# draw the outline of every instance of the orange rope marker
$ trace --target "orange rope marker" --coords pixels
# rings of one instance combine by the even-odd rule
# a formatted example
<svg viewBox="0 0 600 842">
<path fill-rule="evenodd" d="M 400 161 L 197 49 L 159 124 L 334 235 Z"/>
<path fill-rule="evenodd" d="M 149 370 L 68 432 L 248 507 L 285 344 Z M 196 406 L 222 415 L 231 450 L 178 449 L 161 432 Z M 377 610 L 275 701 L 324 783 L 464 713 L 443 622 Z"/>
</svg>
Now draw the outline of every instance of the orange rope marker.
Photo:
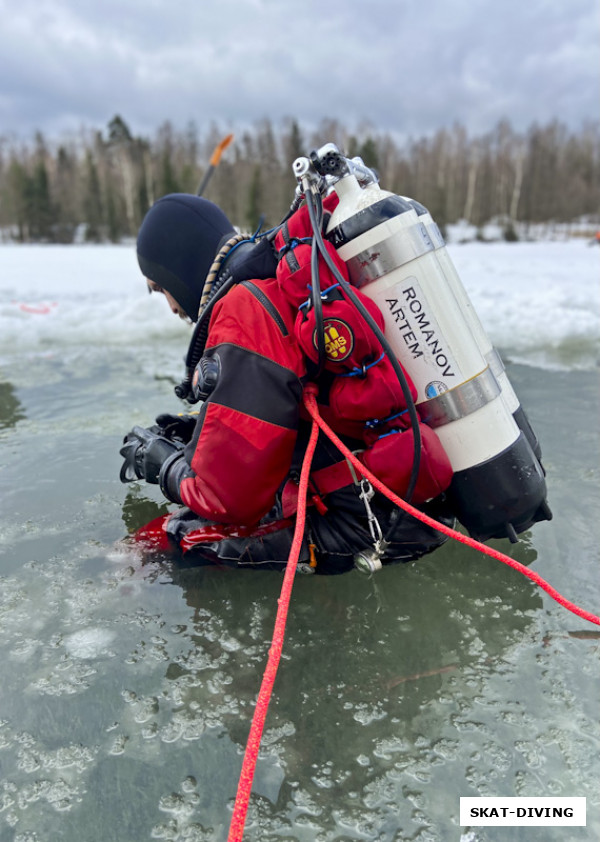
<svg viewBox="0 0 600 842">
<path fill-rule="evenodd" d="M 225 149 L 229 146 L 232 141 L 234 136 L 233 134 L 229 134 L 220 141 L 215 147 L 211 156 L 207 170 L 197 190 L 196 196 L 202 196 L 212 176 L 219 164 L 222 155 Z"/>
<path fill-rule="evenodd" d="M 216 167 L 219 163 L 222 155 L 225 149 L 229 146 L 232 141 L 234 136 L 233 134 L 229 134 L 218 143 L 213 151 L 212 155 L 210 159 L 210 165 Z"/>
</svg>

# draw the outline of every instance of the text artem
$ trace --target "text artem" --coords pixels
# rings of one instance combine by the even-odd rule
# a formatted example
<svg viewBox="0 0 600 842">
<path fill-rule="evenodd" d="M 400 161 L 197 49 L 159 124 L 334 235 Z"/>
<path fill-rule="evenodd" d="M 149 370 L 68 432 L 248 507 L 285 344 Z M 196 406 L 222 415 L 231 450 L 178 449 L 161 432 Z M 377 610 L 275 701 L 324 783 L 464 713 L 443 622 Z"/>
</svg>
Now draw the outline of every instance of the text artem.
<svg viewBox="0 0 600 842">
<path fill-rule="evenodd" d="M 390 314 L 393 318 L 396 327 L 413 358 L 426 357 L 433 361 L 444 377 L 456 377 L 456 373 L 453 368 L 437 329 L 413 286 L 409 286 L 402 290 L 403 299 L 395 298 L 386 298 L 385 300 Z"/>
</svg>

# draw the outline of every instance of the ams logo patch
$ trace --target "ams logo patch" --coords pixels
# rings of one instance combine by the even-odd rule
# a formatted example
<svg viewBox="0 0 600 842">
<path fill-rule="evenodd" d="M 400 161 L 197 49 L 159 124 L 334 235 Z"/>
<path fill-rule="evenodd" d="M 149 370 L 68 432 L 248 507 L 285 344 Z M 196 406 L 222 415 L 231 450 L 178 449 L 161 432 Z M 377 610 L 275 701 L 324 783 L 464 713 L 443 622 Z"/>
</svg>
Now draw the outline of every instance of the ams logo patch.
<svg viewBox="0 0 600 842">
<path fill-rule="evenodd" d="M 341 362 L 347 359 L 351 355 L 354 345 L 354 336 L 350 328 L 347 323 L 339 319 L 328 318 L 324 322 L 325 352 L 328 360 L 334 362 Z M 318 349 L 316 329 L 313 335 L 313 342 L 316 349 Z"/>
</svg>

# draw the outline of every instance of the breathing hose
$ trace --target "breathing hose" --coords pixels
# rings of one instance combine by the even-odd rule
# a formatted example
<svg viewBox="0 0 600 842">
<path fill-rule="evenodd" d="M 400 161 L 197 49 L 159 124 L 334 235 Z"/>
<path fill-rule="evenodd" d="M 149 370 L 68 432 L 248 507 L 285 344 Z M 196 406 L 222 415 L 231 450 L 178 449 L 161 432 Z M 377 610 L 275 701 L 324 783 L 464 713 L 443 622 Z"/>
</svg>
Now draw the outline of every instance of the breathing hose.
<svg viewBox="0 0 600 842">
<path fill-rule="evenodd" d="M 186 374 L 184 380 L 174 388 L 177 398 L 191 402 L 195 402 L 192 392 L 192 380 L 195 369 L 203 355 L 207 340 L 210 317 L 215 305 L 236 282 L 234 277 L 230 277 L 219 283 L 219 273 L 225 261 L 236 247 L 249 239 L 246 235 L 241 234 L 233 236 L 222 246 L 214 260 L 207 276 L 199 308 L 199 315 L 188 348 L 185 359 Z"/>
<path fill-rule="evenodd" d="M 352 287 L 339 270 L 328 251 L 322 237 L 320 225 L 314 224 L 317 216 L 313 203 L 315 199 L 310 190 L 306 190 L 305 194 L 315 242 L 327 265 L 346 294 L 375 335 L 389 360 L 399 381 L 406 404 L 413 434 L 413 462 L 405 499 L 410 503 L 417 481 L 420 468 L 422 444 L 419 423 L 419 418 L 407 379 L 404 372 L 384 334 L 357 295 Z M 383 540 L 387 540 L 398 524 L 395 518 Z M 317 337 L 322 336 L 324 342 L 323 331 L 317 327 Z M 313 272 L 313 286 L 315 285 Z M 319 315 L 316 309 L 315 316 Z M 312 295 L 315 300 L 317 295 Z"/>
<path fill-rule="evenodd" d="M 306 194 L 306 199 L 310 222 L 313 229 L 313 239 L 311 247 L 311 261 L 312 297 L 315 314 L 317 347 L 318 355 L 318 374 L 324 367 L 326 355 L 323 312 L 318 262 L 319 258 L 319 251 L 316 231 L 320 232 L 322 221 L 322 201 L 317 200 L 309 189 Z"/>
</svg>

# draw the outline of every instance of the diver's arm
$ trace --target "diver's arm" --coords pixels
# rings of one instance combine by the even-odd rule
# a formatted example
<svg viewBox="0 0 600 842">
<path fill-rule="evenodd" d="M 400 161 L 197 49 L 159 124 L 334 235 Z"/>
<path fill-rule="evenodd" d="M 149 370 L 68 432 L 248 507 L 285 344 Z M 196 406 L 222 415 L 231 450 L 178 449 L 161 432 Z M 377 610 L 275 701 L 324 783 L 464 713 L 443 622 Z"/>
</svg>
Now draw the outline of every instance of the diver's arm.
<svg viewBox="0 0 600 842">
<path fill-rule="evenodd" d="M 297 433 L 304 367 L 304 359 L 291 333 L 291 314 L 285 310 L 279 323 L 247 288 L 239 286 L 226 295 L 217 305 L 211 320 L 206 355 L 218 360 L 219 373 L 213 390 L 200 411 L 194 435 L 182 458 L 174 459 L 161 476 L 163 491 L 170 499 L 184 504 L 203 517 L 216 521 L 244 525 L 255 523 L 273 507 L 277 490 L 289 472 Z M 277 283 L 268 281 L 263 288 L 277 299 Z"/>
</svg>

